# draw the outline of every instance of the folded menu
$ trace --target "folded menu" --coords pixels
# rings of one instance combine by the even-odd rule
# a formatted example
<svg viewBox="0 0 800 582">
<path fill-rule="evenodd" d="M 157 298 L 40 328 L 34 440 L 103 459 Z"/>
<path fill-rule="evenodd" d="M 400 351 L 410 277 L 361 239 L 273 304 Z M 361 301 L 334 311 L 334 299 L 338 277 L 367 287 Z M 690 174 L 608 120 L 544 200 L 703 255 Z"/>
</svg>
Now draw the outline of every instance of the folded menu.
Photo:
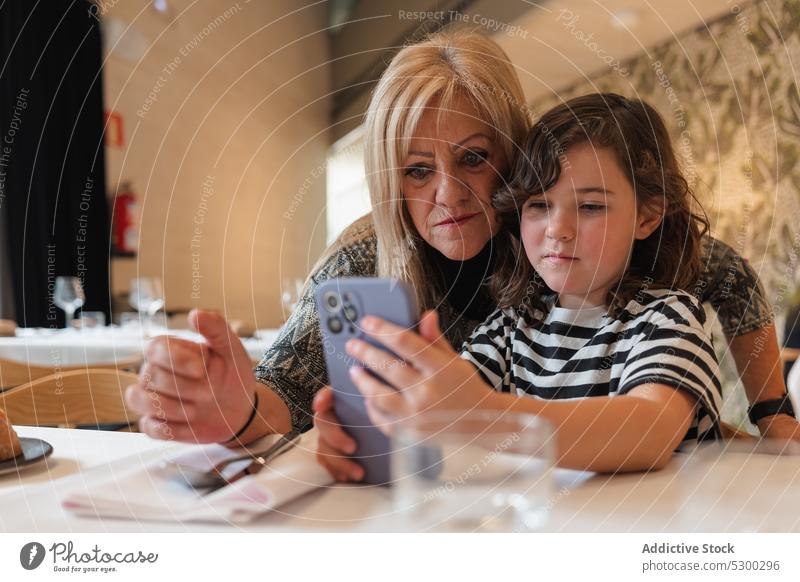
<svg viewBox="0 0 800 582">
<path fill-rule="evenodd" d="M 75 513 L 85 515 L 159 521 L 220 521 L 232 523 L 246 523 L 314 489 L 331 484 L 334 480 L 315 460 L 317 436 L 313 430 L 303 434 L 296 446 L 280 456 L 271 460 L 260 472 L 242 478 L 213 492 L 193 489 L 175 475 L 174 465 L 206 471 L 220 461 L 242 454 L 242 450 L 232 450 L 217 444 L 190 446 L 168 456 L 147 461 L 144 465 L 137 458 L 136 468 L 116 472 L 113 477 L 95 481 L 86 479 L 83 490 L 70 492 L 62 501 L 63 507 Z M 269 437 L 249 447 L 250 451 L 265 450 L 276 437 Z M 237 470 L 235 464 L 228 468 Z"/>
</svg>

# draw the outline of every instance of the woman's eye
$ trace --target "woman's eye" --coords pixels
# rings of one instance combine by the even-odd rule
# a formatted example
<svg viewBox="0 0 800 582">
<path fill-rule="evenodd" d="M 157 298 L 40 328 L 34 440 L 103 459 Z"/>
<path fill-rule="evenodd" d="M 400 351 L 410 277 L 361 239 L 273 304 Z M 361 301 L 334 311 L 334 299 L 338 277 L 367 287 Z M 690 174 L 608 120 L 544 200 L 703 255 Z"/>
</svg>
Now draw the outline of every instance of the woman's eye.
<svg viewBox="0 0 800 582">
<path fill-rule="evenodd" d="M 427 177 L 431 173 L 431 169 L 424 166 L 411 166 L 406 168 L 404 175 L 412 178 L 417 180 L 421 180 Z"/>
<path fill-rule="evenodd" d="M 585 204 L 581 205 L 582 210 L 583 209 L 590 212 L 598 212 L 603 210 L 606 208 L 605 205 L 599 204 Z"/>
<path fill-rule="evenodd" d="M 488 160 L 488 153 L 484 151 L 478 150 L 469 150 L 462 158 L 462 162 L 469 167 L 476 167 Z"/>
</svg>

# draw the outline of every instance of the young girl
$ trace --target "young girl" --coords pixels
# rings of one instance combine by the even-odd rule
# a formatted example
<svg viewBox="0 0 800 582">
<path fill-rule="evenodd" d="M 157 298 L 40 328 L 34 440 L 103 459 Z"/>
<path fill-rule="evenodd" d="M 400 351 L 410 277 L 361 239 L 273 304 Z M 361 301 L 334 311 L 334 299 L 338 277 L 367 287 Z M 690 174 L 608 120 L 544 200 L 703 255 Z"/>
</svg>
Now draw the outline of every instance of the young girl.
<svg viewBox="0 0 800 582">
<path fill-rule="evenodd" d="M 365 331 L 403 359 L 406 365 L 387 352 L 352 339 L 347 350 L 382 379 L 353 367 L 352 377 L 366 399 L 372 421 L 390 431 L 392 422 L 434 409 L 485 409 L 534 413 L 549 419 L 556 428 L 558 464 L 567 467 L 599 471 L 649 470 L 663 467 L 682 441 L 700 441 L 718 437 L 721 396 L 718 370 L 703 310 L 686 289 L 700 269 L 699 244 L 708 222 L 691 211 L 692 194 L 680 170 L 662 119 L 650 105 L 613 94 L 593 94 L 574 99 L 547 112 L 531 131 L 509 188 L 496 194 L 495 206 L 503 218 L 507 236 L 522 244 L 528 261 L 509 256 L 498 271 L 495 288 L 500 308 L 475 331 L 459 359 L 439 332 L 435 311 L 424 314 L 417 334 L 368 316 L 361 321 Z"/>
</svg>

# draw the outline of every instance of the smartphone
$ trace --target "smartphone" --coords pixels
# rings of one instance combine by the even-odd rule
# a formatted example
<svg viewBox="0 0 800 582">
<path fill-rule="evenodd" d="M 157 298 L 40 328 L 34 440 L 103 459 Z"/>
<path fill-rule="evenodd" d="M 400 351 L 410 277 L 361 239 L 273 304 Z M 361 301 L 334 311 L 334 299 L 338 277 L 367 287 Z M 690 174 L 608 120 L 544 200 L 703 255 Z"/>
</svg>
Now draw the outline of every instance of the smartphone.
<svg viewBox="0 0 800 582">
<path fill-rule="evenodd" d="M 351 381 L 349 371 L 352 366 L 360 364 L 346 353 L 345 345 L 351 338 L 358 338 L 378 347 L 385 349 L 379 342 L 367 337 L 359 325 L 359 320 L 365 315 L 373 315 L 408 329 L 416 329 L 419 313 L 414 294 L 405 283 L 392 279 L 369 278 L 339 278 L 325 281 L 317 287 L 315 298 L 319 315 L 329 381 L 334 393 L 334 407 L 337 417 L 344 429 L 358 443 L 353 457 L 364 469 L 364 482 L 371 484 L 388 484 L 390 480 L 390 442 L 388 437 L 372 424 L 367 414 L 364 398 Z"/>
</svg>

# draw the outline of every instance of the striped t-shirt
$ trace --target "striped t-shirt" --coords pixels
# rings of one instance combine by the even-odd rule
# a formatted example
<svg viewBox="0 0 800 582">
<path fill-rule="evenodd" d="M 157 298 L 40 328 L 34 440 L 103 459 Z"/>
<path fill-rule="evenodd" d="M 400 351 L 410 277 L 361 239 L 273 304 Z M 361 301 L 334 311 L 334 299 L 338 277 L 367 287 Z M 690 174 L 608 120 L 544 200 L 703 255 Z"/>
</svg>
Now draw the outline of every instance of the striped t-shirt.
<svg viewBox="0 0 800 582">
<path fill-rule="evenodd" d="M 463 347 L 462 357 L 473 363 L 487 382 L 497 390 L 547 399 L 563 399 L 624 394 L 637 386 L 648 383 L 665 384 L 685 391 L 697 399 L 696 415 L 683 441 L 711 440 L 719 435 L 719 413 L 721 406 L 721 389 L 719 371 L 703 309 L 694 297 L 681 291 L 650 290 L 637 295 L 616 318 L 609 316 L 605 307 L 570 309 L 554 307 L 555 297 L 551 298 L 547 315 L 526 308 L 496 310 L 473 334 Z"/>
</svg>

